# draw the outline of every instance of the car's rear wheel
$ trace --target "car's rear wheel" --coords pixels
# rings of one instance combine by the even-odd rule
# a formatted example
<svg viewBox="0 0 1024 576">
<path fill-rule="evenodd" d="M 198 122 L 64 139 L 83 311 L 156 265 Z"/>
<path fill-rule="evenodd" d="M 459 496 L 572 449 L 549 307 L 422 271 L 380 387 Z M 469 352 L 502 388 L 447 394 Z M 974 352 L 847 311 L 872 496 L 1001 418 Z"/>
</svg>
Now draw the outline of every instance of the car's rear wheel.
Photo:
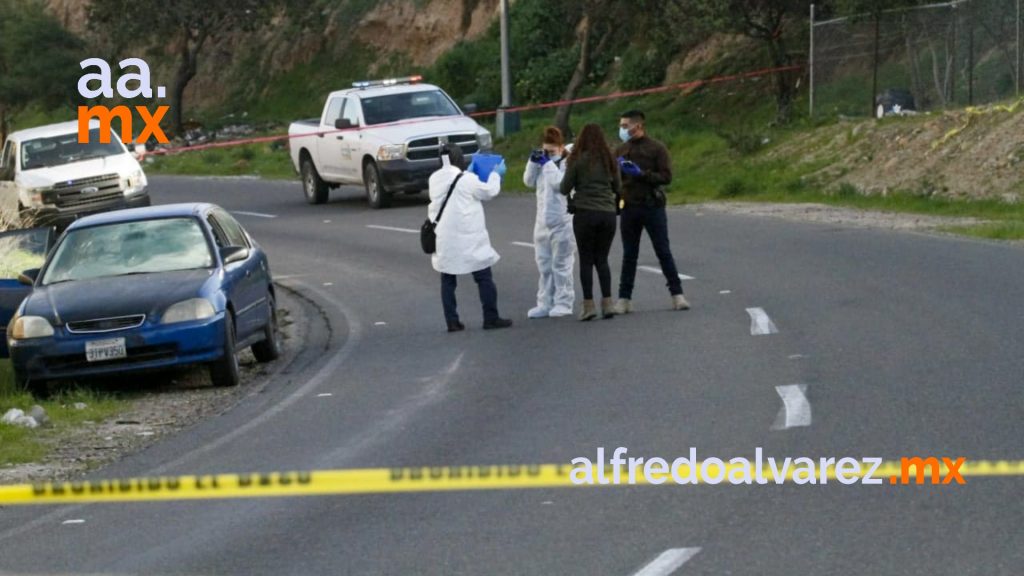
<svg viewBox="0 0 1024 576">
<path fill-rule="evenodd" d="M 211 381 L 214 386 L 221 387 L 230 387 L 237 386 L 240 380 L 239 367 L 235 346 L 236 342 L 236 333 L 234 315 L 228 311 L 225 318 L 225 330 L 224 353 L 222 357 L 210 363 L 208 368 Z"/>
<path fill-rule="evenodd" d="M 368 162 L 364 168 L 364 179 L 368 201 L 371 207 L 375 209 L 387 208 L 391 202 L 391 195 L 385 190 L 381 181 L 379 169 L 376 164 L 372 162 Z"/>
<path fill-rule="evenodd" d="M 306 157 L 302 159 L 301 170 L 304 194 L 308 203 L 316 205 L 326 203 L 329 196 L 329 190 L 327 185 L 320 177 L 310 157 Z"/>
<path fill-rule="evenodd" d="M 267 324 L 264 329 L 264 340 L 251 346 L 251 349 L 257 361 L 261 363 L 265 363 L 273 361 L 279 358 L 281 354 L 281 343 L 276 306 L 273 296 L 268 295 L 269 319 Z"/>
</svg>

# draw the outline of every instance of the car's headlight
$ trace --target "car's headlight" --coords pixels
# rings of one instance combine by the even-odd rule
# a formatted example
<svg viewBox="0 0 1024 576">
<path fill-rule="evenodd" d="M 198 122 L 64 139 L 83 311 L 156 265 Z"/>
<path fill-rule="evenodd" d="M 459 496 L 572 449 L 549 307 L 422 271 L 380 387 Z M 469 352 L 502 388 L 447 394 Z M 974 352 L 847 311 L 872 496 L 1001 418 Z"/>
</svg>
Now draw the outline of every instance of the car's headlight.
<svg viewBox="0 0 1024 576">
<path fill-rule="evenodd" d="M 140 193 L 145 190 L 148 183 L 145 175 L 142 169 L 138 169 L 129 176 L 126 183 L 124 192 L 125 196 Z"/>
<path fill-rule="evenodd" d="M 384 145 L 379 148 L 377 155 L 377 160 L 379 161 L 402 160 L 405 156 L 405 145 Z"/>
<path fill-rule="evenodd" d="M 38 208 L 44 206 L 44 193 L 52 189 L 48 187 L 39 187 L 37 188 L 30 188 L 25 191 L 28 203 L 27 207 L 34 208 Z"/>
<path fill-rule="evenodd" d="M 214 316 L 216 312 L 212 304 L 207 300 L 203 298 L 196 298 L 177 303 L 169 307 L 164 314 L 162 319 L 162 323 L 167 324 L 199 320 L 210 318 Z"/>
<path fill-rule="evenodd" d="M 492 136 L 489 131 L 483 131 L 478 133 L 477 134 L 477 140 L 478 146 L 480 150 L 488 150 L 492 149 L 493 145 L 493 141 Z"/>
<path fill-rule="evenodd" d="M 34 316 L 19 316 L 13 322 L 13 327 L 10 332 L 11 340 L 25 340 L 29 339 L 50 337 L 54 335 L 54 329 L 48 320 L 42 317 Z"/>
</svg>

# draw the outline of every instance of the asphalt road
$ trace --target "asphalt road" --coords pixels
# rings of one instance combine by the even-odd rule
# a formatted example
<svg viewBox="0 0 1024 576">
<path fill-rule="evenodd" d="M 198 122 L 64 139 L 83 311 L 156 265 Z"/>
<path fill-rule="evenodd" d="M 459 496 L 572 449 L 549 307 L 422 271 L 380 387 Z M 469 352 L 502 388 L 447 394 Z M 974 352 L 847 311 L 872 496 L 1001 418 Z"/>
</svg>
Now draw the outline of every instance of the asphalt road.
<svg viewBox="0 0 1024 576">
<path fill-rule="evenodd" d="M 276 277 L 319 305 L 324 346 L 282 372 L 265 394 L 94 475 L 99 478 L 139 475 L 472 464 L 557 463 L 624 445 L 632 456 L 676 458 L 695 446 L 701 458 L 765 455 L 827 457 L 965 456 L 971 459 L 1024 459 L 1021 443 L 1023 252 L 1017 247 L 968 240 L 700 213 L 692 208 L 671 211 L 672 240 L 692 311 L 671 313 L 663 277 L 639 272 L 635 315 L 586 324 L 570 319 L 527 321 L 535 292 L 536 272 L 531 242 L 534 202 L 525 196 L 500 197 L 486 208 L 492 240 L 503 258 L 495 269 L 502 313 L 517 321 L 511 331 L 483 332 L 475 288 L 467 277 L 459 288 L 460 308 L 468 332 L 445 334 L 437 278 L 413 233 L 425 217 L 424 197 L 399 198 L 395 209 L 371 211 L 355 190 L 335 194 L 326 206 L 305 205 L 298 182 L 153 178 L 156 201 L 210 200 L 232 210 L 267 250 Z M 1024 570 L 1024 478 L 971 478 L 965 486 L 680 486 L 522 490 L 0 509 L 0 572 L 41 574 L 463 574 L 590 575 L 669 574 L 1021 574 Z M 804 384 L 811 417 L 807 425 L 780 429 L 776 421 L 783 404 L 776 386 Z M 768 335 L 752 335 L 750 308 L 762 308 L 777 330 Z M 645 239 L 641 265 L 658 266 Z"/>
</svg>

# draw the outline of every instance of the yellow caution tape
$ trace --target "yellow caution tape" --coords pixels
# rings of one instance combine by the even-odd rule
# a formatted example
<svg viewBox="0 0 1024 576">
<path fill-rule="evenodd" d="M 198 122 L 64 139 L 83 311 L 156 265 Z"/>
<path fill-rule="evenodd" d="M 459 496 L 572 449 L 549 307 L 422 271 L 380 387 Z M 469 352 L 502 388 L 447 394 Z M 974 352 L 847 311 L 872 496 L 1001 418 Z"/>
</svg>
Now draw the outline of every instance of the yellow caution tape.
<svg viewBox="0 0 1024 576">
<path fill-rule="evenodd" d="M 597 487 L 653 484 L 678 485 L 669 472 L 644 476 L 641 466 L 631 478 L 627 467 L 621 466 L 617 472 L 609 465 L 593 477 L 574 471 L 577 467 L 567 464 L 497 465 L 365 469 L 188 476 L 166 476 L 142 478 L 47 483 L 0 486 L 0 505 L 142 502 L 185 500 L 399 493 L 453 491 Z M 676 471 L 680 478 L 694 477 L 697 483 L 705 483 L 704 478 L 722 478 L 721 484 L 730 485 L 729 479 L 748 477 L 753 485 L 800 481 L 795 465 L 778 475 L 768 464 L 724 463 L 718 461 L 679 466 Z M 963 477 L 1024 476 L 1024 461 L 970 461 L 960 465 L 959 474 Z M 867 473 L 884 485 L 897 484 L 902 472 L 901 461 L 883 461 L 871 472 L 864 465 L 861 472 L 844 476 L 862 477 Z M 820 479 L 837 480 L 835 466 L 820 468 L 816 465 L 812 475 L 816 484 L 829 484 Z M 948 474 L 949 468 L 942 464 L 937 470 L 940 478 Z M 576 483 L 589 478 L 592 482 Z"/>
<path fill-rule="evenodd" d="M 963 125 L 959 127 L 951 129 L 939 140 L 932 144 L 933 150 L 944 144 L 954 137 L 958 135 L 969 127 L 974 116 L 997 112 L 1015 113 L 1018 108 L 1024 100 L 1024 98 L 1022 98 L 1011 105 L 997 105 L 982 107 L 970 107 L 966 108 L 967 119 Z"/>
</svg>

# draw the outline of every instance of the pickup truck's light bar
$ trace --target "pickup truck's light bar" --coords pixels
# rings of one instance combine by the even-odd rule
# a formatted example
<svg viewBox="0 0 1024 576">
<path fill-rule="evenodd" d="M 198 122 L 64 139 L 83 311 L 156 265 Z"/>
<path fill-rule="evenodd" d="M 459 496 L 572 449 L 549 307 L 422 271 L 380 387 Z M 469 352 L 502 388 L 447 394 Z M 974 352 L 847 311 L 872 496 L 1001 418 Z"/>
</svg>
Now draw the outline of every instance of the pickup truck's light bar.
<svg viewBox="0 0 1024 576">
<path fill-rule="evenodd" d="M 363 81 L 355 82 L 351 85 L 355 88 L 365 88 L 379 86 L 391 86 L 403 84 L 414 84 L 423 80 L 422 75 L 414 75 L 416 76 L 411 76 L 381 80 Z"/>
</svg>

